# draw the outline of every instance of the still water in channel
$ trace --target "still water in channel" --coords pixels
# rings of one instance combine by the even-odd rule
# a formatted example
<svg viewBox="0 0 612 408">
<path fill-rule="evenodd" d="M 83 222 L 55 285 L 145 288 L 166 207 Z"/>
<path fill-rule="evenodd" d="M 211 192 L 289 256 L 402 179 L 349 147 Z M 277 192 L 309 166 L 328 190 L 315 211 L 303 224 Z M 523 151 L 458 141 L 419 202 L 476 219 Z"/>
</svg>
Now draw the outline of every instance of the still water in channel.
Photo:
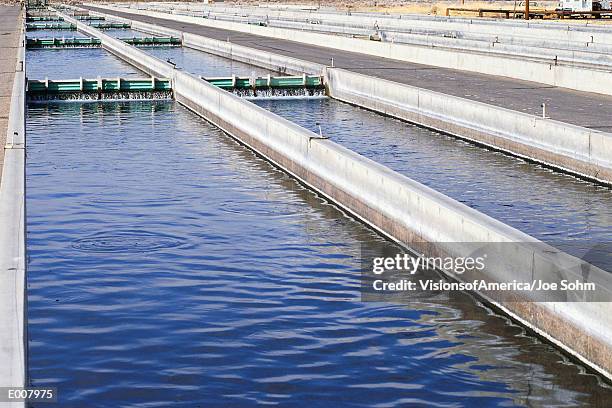
<svg viewBox="0 0 612 408">
<path fill-rule="evenodd" d="M 103 406 L 252 406 L 271 403 L 287 406 L 394 406 L 406 404 L 487 406 L 565 404 L 595 405 L 612 397 L 611 392 L 548 346 L 463 296 L 424 299 L 405 305 L 360 302 L 359 290 L 360 247 L 385 243 L 380 237 L 172 101 L 123 103 L 35 105 L 28 110 L 28 209 L 30 375 L 34 385 L 58 386 L 62 407 Z"/>
<path fill-rule="evenodd" d="M 205 53 L 188 48 L 166 48 L 148 47 L 142 49 L 152 55 L 165 61 L 169 60 L 176 64 L 177 68 L 193 74 L 205 77 L 231 76 L 233 74 L 240 76 L 249 76 L 253 75 L 260 76 L 264 76 L 272 72 L 265 69 Z"/>
<path fill-rule="evenodd" d="M 463 294 L 423 297 L 406 305 L 360 302 L 360 249 L 393 245 L 174 102 L 135 102 L 29 105 L 27 159 L 29 372 L 33 385 L 58 386 L 61 406 L 155 407 L 176 406 L 237 407 L 270 404 L 289 406 L 564 406 L 571 405 L 602 406 L 612 398 L 611 389 L 551 348 Z M 65 76 L 72 77 L 95 59 L 82 59 L 64 67 Z M 28 69 L 41 65 L 38 52 L 28 53 Z M 109 75 L 124 75 L 129 72 L 119 63 Z M 229 61 L 225 71 L 218 67 L 219 76 L 232 74 Z"/>
<path fill-rule="evenodd" d="M 28 31 L 26 35 L 29 38 L 85 38 L 89 36 L 80 32 L 76 30 L 58 30 L 46 29 L 44 30 L 36 30 Z"/>
<path fill-rule="evenodd" d="M 144 37 L 148 36 L 150 37 L 153 35 L 148 35 L 142 32 L 136 30 L 128 29 L 104 29 L 100 31 L 113 37 L 120 38 Z"/>
<path fill-rule="evenodd" d="M 99 76 L 103 78 L 130 77 L 147 77 L 147 75 L 115 57 L 102 48 L 78 48 L 76 49 L 50 49 L 28 50 L 26 54 L 26 72 L 29 79 L 43 79 L 47 77 L 51 79 L 76 79 L 80 77 L 91 79 Z"/>
</svg>

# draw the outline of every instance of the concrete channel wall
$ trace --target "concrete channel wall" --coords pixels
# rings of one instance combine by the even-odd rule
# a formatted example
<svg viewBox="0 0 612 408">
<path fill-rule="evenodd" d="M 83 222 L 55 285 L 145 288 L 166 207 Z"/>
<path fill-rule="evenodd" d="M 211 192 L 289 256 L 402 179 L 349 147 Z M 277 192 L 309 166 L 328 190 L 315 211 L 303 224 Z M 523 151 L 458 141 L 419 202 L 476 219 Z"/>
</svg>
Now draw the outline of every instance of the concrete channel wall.
<svg viewBox="0 0 612 408">
<path fill-rule="evenodd" d="M 22 27 L 17 55 L 16 67 L 11 98 L 6 143 L 4 147 L 4 159 L 0 189 L 0 387 L 24 387 L 27 382 L 27 348 L 25 276 L 26 269 L 25 222 L 25 49 L 25 31 Z M 4 403 L 0 402 L 0 406 L 15 407 L 24 406 L 24 403 Z"/>
<path fill-rule="evenodd" d="M 180 31 L 102 13 L 94 13 L 132 24 L 132 28 L 155 34 L 182 37 L 184 46 L 281 72 L 296 74 L 324 74 L 329 96 L 346 102 L 434 129 L 502 151 L 607 184 L 612 184 L 612 134 L 572 125 L 474 101 L 335 68 L 327 68 L 322 65 Z"/>
<path fill-rule="evenodd" d="M 568 124 L 478 102 L 368 76 L 336 68 L 327 68 L 325 76 L 329 95 L 337 99 L 432 128 L 523 157 L 543 163 L 608 184 L 612 184 L 612 134 Z"/>
<path fill-rule="evenodd" d="M 503 252 L 499 256 L 510 257 L 488 265 L 483 272 L 488 279 L 504 282 L 529 276 L 550 277 L 559 273 L 559 262 L 564 265 L 563 274 L 577 276 L 611 289 L 610 274 L 591 266 L 538 241 L 527 235 L 362 156 L 251 103 L 218 88 L 190 74 L 174 69 L 168 64 L 64 15 L 83 32 L 100 38 L 105 48 L 152 75 L 171 77 L 176 100 L 316 191 L 327 197 L 367 224 L 407 247 L 430 256 L 464 256 L 473 243 L 507 243 L 513 247 L 511 254 Z M 612 371 L 612 315 L 607 302 L 491 302 L 497 307 L 608 377 Z"/>
<path fill-rule="evenodd" d="M 560 63 L 554 60 L 538 60 L 523 58 L 514 58 L 484 53 L 469 53 L 450 50 L 403 44 L 383 43 L 373 41 L 273 27 L 265 27 L 247 24 L 222 21 L 143 10 L 130 10 L 137 14 L 158 18 L 247 33 L 267 37 L 292 41 L 341 50 L 420 64 L 487 74 L 530 81 L 582 91 L 612 95 L 612 82 L 610 78 L 612 70 L 594 69 Z M 123 9 L 96 4 L 91 6 L 120 11 Z"/>
</svg>

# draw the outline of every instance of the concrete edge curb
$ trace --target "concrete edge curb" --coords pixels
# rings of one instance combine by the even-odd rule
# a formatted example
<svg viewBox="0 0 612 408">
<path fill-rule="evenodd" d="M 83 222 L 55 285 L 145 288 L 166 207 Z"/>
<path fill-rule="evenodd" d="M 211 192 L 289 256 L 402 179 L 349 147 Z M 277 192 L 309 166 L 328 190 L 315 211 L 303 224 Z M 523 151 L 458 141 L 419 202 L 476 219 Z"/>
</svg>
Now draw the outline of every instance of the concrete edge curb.
<svg viewBox="0 0 612 408">
<path fill-rule="evenodd" d="M 25 27 L 22 22 L 16 68 L 11 99 L 4 164 L 0 190 L 0 260 L 0 273 L 4 276 L 0 280 L 0 342 L 0 362 L 0 386 L 27 386 L 27 363 L 26 292 L 25 198 Z M 6 403 L 7 406 L 25 406 L 25 403 Z M 22 20 L 25 14 L 22 9 Z"/>
</svg>

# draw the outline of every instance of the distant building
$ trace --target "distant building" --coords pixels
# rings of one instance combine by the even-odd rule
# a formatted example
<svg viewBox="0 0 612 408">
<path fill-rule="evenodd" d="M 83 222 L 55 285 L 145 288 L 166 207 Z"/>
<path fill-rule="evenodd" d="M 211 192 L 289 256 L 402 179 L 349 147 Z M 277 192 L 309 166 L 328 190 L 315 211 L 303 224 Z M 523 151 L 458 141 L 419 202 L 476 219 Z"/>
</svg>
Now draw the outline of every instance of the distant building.
<svg viewBox="0 0 612 408">
<path fill-rule="evenodd" d="M 588 11 L 611 10 L 611 0 L 561 0 L 558 7 L 560 10 L 573 11 Z"/>
</svg>

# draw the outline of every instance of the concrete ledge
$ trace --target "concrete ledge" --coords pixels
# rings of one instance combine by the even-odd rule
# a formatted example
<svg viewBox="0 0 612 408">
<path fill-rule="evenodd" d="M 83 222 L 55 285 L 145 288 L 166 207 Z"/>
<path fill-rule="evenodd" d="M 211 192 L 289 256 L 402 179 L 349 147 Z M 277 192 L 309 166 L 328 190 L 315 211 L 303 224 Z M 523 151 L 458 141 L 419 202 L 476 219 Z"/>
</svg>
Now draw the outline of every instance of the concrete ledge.
<svg viewBox="0 0 612 408">
<path fill-rule="evenodd" d="M 336 68 L 327 68 L 325 72 L 326 84 L 330 96 L 340 100 L 448 133 L 516 155 L 523 157 L 604 183 L 612 184 L 612 134 L 572 125 L 478 102 L 393 82 Z"/>
<path fill-rule="evenodd" d="M 370 226 L 409 248 L 431 256 L 465 256 L 470 243 L 506 243 L 513 247 L 512 256 L 488 266 L 483 273 L 490 279 L 502 282 L 532 276 L 579 276 L 609 289 L 612 285 L 610 274 L 576 259 L 536 240 L 529 236 L 341 146 L 331 141 L 319 139 L 317 135 L 232 94 L 221 90 L 190 74 L 175 70 L 171 66 L 90 27 L 77 23 L 80 30 L 102 39 L 103 45 L 127 61 L 152 74 L 172 76 L 176 100 L 184 105 L 308 186 L 324 195 Z M 498 302 L 491 301 L 494 305 L 608 377 L 612 369 L 612 315 L 607 302 Z"/>
<path fill-rule="evenodd" d="M 0 386 L 25 386 L 27 382 L 27 345 L 25 275 L 26 271 L 25 220 L 25 74 L 25 31 L 22 29 L 12 92 L 5 150 L 5 155 L 0 190 L 0 340 Z M 24 406 L 24 403 L 0 403 L 1 406 Z"/>
<path fill-rule="evenodd" d="M 553 60 L 547 61 L 521 58 L 513 58 L 483 53 L 467 53 L 445 49 L 429 48 L 415 45 L 384 43 L 303 31 L 222 21 L 143 10 L 130 9 L 132 13 L 164 19 L 188 23 L 268 37 L 292 41 L 341 50 L 426 65 L 467 71 L 524 80 L 588 92 L 612 95 L 612 81 L 609 80 L 612 70 L 590 69 L 572 65 L 558 64 Z M 96 4 L 91 6 L 120 11 L 122 8 Z"/>
</svg>

